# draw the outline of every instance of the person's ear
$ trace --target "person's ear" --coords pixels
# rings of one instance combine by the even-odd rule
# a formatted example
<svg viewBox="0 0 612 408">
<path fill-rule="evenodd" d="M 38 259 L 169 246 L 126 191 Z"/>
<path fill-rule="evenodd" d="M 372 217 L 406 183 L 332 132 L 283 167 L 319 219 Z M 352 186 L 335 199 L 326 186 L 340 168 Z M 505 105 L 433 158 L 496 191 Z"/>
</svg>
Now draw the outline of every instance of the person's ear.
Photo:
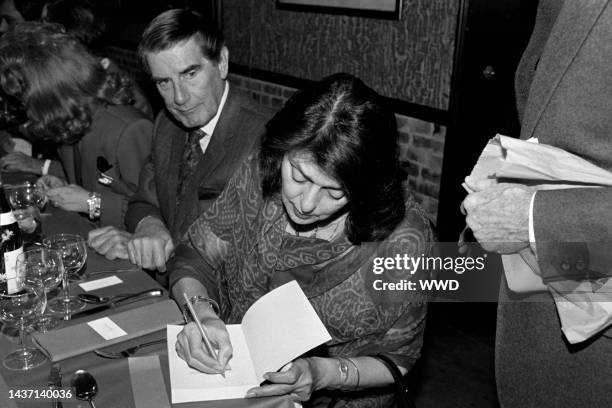
<svg viewBox="0 0 612 408">
<path fill-rule="evenodd" d="M 105 70 L 108 70 L 109 67 L 111 62 L 109 58 L 102 58 L 100 61 L 100 63 Z"/>
<path fill-rule="evenodd" d="M 218 65 L 220 73 L 222 79 L 227 79 L 229 68 L 229 53 L 228 48 L 224 46 L 221 51 Z"/>
</svg>

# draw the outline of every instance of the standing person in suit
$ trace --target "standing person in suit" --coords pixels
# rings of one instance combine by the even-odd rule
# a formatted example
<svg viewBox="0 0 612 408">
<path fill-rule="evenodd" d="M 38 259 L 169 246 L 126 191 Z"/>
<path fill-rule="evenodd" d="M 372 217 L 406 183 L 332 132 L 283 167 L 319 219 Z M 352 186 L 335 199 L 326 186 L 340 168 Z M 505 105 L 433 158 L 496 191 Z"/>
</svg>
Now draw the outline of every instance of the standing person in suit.
<svg viewBox="0 0 612 408">
<path fill-rule="evenodd" d="M 109 258 L 125 258 L 145 268 L 165 271 L 165 265 L 174 248 L 173 240 L 184 233 L 197 216 L 206 210 L 221 192 L 234 172 L 243 161 L 262 133 L 269 115 L 247 97 L 229 86 L 227 81 L 229 52 L 219 31 L 196 12 L 174 8 L 161 14 L 146 27 L 139 48 L 139 54 L 145 68 L 150 74 L 167 108 L 160 113 L 155 123 L 151 158 L 142 169 L 138 190 L 130 203 L 126 220 L 128 232 L 110 228 L 90 232 L 89 242 L 92 247 Z"/>
<path fill-rule="evenodd" d="M 519 66 L 516 77 L 517 102 L 522 122 L 521 139 L 537 138 L 539 142 L 555 146 L 580 156 L 607 170 L 612 171 L 612 52 L 612 0 L 541 0 L 533 34 Z M 469 195 L 464 202 L 468 223 L 483 248 L 501 253 L 511 253 L 530 248 L 535 252 L 543 283 L 558 278 L 587 279 L 597 259 L 605 259 L 596 248 L 609 250 L 612 239 L 612 188 L 535 191 L 531 188 L 515 184 L 488 185 L 483 182 L 470 185 L 477 191 Z M 502 407 L 612 407 L 612 393 L 609 388 L 611 373 L 612 342 L 609 332 L 577 345 L 571 345 L 563 338 L 555 305 L 551 296 L 545 291 L 516 299 L 503 279 L 498 310 L 496 349 L 496 371 L 499 399 Z M 612 266 L 608 260 L 603 266 L 609 276 Z"/>
<path fill-rule="evenodd" d="M 71 36 L 65 34 L 53 24 L 37 23 L 22 23 L 0 39 L 0 92 L 11 101 L 24 108 L 28 120 L 22 127 L 31 135 L 52 140 L 59 145 L 58 154 L 62 162 L 43 163 L 31 157 L 39 174 L 47 174 L 39 180 L 52 204 L 66 210 L 87 214 L 102 225 L 122 226 L 129 198 L 136 191 L 140 169 L 150 153 L 152 122 L 128 104 L 132 97 L 130 85 L 117 75 L 105 71 L 96 58 Z M 106 164 L 104 180 L 98 164 L 102 160 Z"/>
</svg>

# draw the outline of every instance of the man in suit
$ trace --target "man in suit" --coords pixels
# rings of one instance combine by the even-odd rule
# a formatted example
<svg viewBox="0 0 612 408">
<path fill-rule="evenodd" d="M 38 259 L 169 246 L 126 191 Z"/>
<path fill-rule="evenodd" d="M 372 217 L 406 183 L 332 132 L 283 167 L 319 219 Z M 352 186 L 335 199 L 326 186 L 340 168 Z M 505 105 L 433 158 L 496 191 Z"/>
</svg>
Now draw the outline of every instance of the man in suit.
<svg viewBox="0 0 612 408">
<path fill-rule="evenodd" d="M 517 71 L 517 100 L 522 122 L 521 139 L 537 138 L 539 142 L 555 146 L 580 156 L 607 170 L 612 171 L 612 38 L 612 0 L 540 0 L 534 32 Z M 516 184 L 496 184 L 489 182 L 468 182 L 475 191 L 464 200 L 468 223 L 478 240 L 485 249 L 502 253 L 511 253 L 530 249 L 535 252 L 543 282 L 548 283 L 558 279 L 587 279 L 597 274 L 612 275 L 612 263 L 606 253 L 612 246 L 612 188 L 536 191 L 532 188 Z M 610 407 L 612 403 L 609 380 L 612 375 L 612 341 L 608 332 L 580 344 L 571 345 L 563 338 L 555 305 L 550 295 L 542 292 L 520 297 L 509 291 L 507 284 L 503 279 L 498 310 L 496 349 L 496 374 L 500 404 L 505 407 Z"/>
<path fill-rule="evenodd" d="M 126 216 L 126 225 L 133 234 L 111 228 L 96 230 L 89 235 L 90 246 L 110 258 L 129 258 L 132 262 L 145 268 L 165 271 L 165 264 L 173 250 L 175 240 L 182 235 L 193 220 L 210 206 L 225 186 L 234 172 L 255 144 L 269 115 L 245 96 L 231 88 L 227 82 L 229 53 L 220 34 L 196 12 L 175 9 L 167 11 L 158 16 L 146 28 L 139 46 L 139 54 L 145 68 L 150 74 L 164 100 L 166 110 L 159 114 L 155 124 L 151 157 L 142 169 L 138 189 L 131 201 Z"/>
</svg>

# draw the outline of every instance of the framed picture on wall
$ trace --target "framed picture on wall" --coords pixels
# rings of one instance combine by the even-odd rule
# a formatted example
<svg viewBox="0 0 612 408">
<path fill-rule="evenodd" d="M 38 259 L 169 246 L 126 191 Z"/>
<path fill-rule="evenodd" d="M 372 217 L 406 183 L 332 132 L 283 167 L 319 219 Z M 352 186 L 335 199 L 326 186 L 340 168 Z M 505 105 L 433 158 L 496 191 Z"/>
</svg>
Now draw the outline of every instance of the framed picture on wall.
<svg viewBox="0 0 612 408">
<path fill-rule="evenodd" d="M 277 0 L 276 3 L 278 9 L 284 10 L 301 11 L 323 13 L 352 15 L 366 17 L 392 19 L 399 20 L 401 16 L 402 0 Z"/>
</svg>

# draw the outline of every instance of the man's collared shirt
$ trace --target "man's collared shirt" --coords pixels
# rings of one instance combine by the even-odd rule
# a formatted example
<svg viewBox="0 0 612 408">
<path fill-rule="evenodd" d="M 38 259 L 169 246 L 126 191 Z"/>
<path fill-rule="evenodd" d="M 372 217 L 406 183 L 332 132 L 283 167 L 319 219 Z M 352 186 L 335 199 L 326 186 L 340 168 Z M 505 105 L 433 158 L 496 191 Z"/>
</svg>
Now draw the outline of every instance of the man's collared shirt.
<svg viewBox="0 0 612 408">
<path fill-rule="evenodd" d="M 207 124 L 199 129 L 204 132 L 207 136 L 202 137 L 199 142 L 203 153 L 204 154 L 210 142 L 211 137 L 215 129 L 220 116 L 226 102 L 229 90 L 229 83 L 226 81 L 223 94 L 216 114 Z"/>
</svg>

